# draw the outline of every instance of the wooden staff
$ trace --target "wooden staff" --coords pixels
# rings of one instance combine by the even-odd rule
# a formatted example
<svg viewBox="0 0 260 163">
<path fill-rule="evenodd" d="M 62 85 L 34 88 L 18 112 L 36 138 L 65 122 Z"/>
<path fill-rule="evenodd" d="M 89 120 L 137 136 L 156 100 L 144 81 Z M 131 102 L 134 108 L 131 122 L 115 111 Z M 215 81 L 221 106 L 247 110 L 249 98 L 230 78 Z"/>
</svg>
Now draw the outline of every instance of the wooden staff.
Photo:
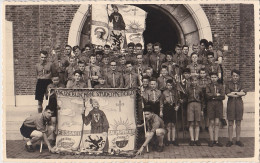
<svg viewBox="0 0 260 163">
<path fill-rule="evenodd" d="M 140 69 L 138 67 L 138 75 L 140 86 L 141 101 L 142 105 L 142 110 L 144 108 L 143 95 L 144 90 L 142 81 L 142 77 Z M 144 126 L 144 130 L 146 136 L 146 124 L 144 112 L 143 110 L 143 114 Z M 149 153 L 149 150 L 148 143 L 146 147 L 147 153 Z"/>
<path fill-rule="evenodd" d="M 83 137 L 84 125 L 84 121 L 83 119 L 82 125 L 81 134 L 80 141 L 77 148 L 79 150 L 80 149 L 80 145 L 82 141 Z M 84 111 L 82 115 L 82 120 L 84 115 L 85 116 L 86 105 L 85 104 L 85 98 L 83 98 L 83 101 Z"/>
</svg>

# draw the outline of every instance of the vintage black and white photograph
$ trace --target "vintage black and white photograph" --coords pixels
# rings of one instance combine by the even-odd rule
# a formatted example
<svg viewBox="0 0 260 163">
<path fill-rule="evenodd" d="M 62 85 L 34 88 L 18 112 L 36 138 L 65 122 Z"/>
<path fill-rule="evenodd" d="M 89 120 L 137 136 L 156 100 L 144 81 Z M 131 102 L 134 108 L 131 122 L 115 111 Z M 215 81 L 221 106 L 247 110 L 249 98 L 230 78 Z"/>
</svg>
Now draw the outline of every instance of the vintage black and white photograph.
<svg viewBox="0 0 260 163">
<path fill-rule="evenodd" d="M 155 1 L 143 2 L 99 2 L 89 1 L 64 3 L 60 2 L 16 3 L 6 2 L 3 6 L 3 119 L 3 157 L 5 161 L 43 161 L 52 159 L 85 161 L 89 159 L 109 161 L 123 159 L 148 161 L 166 159 L 170 161 L 198 160 L 209 161 L 257 161 L 259 156 L 259 131 L 258 56 L 257 48 L 259 40 L 256 21 L 259 17 L 259 2 L 251 0 L 243 2 L 210 2 L 182 3 L 177 1 L 163 2 Z"/>
</svg>

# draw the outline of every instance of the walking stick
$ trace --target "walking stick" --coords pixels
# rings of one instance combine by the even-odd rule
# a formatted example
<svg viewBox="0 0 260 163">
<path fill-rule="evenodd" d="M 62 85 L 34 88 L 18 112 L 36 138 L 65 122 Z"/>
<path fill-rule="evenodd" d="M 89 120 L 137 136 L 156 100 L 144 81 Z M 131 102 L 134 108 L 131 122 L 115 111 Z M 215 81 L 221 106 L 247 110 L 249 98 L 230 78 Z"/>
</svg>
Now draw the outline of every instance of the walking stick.
<svg viewBox="0 0 260 163">
<path fill-rule="evenodd" d="M 84 131 L 84 120 L 83 120 L 83 122 L 82 122 L 81 137 L 80 137 L 80 141 L 78 145 L 77 150 L 79 150 L 80 149 L 80 144 L 81 144 L 83 138 L 83 131 Z M 83 101 L 84 103 L 83 103 L 83 106 L 84 106 L 84 111 L 82 115 L 82 117 L 85 116 L 86 105 L 85 105 L 85 98 L 83 98 Z M 82 118 L 82 119 L 84 119 Z"/>
</svg>

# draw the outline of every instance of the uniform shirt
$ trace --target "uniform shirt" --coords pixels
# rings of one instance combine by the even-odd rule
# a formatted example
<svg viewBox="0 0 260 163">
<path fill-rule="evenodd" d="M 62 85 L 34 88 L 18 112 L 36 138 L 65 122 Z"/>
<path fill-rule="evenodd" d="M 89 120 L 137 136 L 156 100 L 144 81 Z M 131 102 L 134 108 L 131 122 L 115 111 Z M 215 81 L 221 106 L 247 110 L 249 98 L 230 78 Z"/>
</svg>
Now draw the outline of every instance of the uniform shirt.
<svg viewBox="0 0 260 163">
<path fill-rule="evenodd" d="M 152 88 L 145 90 L 143 94 L 143 97 L 146 102 L 159 102 L 161 97 L 161 91 L 157 89 L 150 89 Z"/>
<path fill-rule="evenodd" d="M 137 73 L 136 73 L 132 71 L 133 72 L 128 72 L 124 74 L 123 73 L 124 88 L 137 88 L 138 86 L 138 77 Z"/>
<path fill-rule="evenodd" d="M 157 78 L 158 88 L 160 90 L 165 90 L 166 88 L 166 81 L 170 79 L 172 79 L 172 77 L 168 75 L 166 76 L 161 76 Z"/>
<path fill-rule="evenodd" d="M 47 119 L 47 118 L 43 116 L 43 113 L 39 113 L 41 114 L 34 115 L 27 118 L 25 120 L 23 123 L 26 127 L 30 127 L 35 128 L 39 131 L 43 133 L 47 132 L 47 130 L 46 126 L 50 124 L 51 120 L 52 119 Z"/>
<path fill-rule="evenodd" d="M 143 61 L 145 65 L 150 65 L 149 58 L 150 58 L 150 54 L 146 53 L 148 54 L 144 54 L 143 57 Z"/>
<path fill-rule="evenodd" d="M 165 104 L 171 104 L 169 105 L 175 104 L 177 105 L 179 99 L 178 94 L 176 90 L 177 89 L 172 88 L 174 89 L 170 90 L 167 89 L 163 91 L 162 96 L 160 101 L 160 105 L 161 107 Z"/>
<path fill-rule="evenodd" d="M 121 65 L 120 63 L 117 67 L 117 71 L 121 73 L 122 75 L 126 73 L 126 65 Z"/>
<path fill-rule="evenodd" d="M 162 66 L 163 68 L 163 66 L 167 66 L 167 69 L 170 76 L 173 77 L 177 74 L 180 74 L 181 73 L 178 66 L 176 66 L 176 63 L 172 61 L 173 62 L 166 61 L 168 62 L 163 63 Z"/>
<path fill-rule="evenodd" d="M 113 71 L 112 70 L 108 71 L 108 72 L 106 76 L 106 80 L 108 85 L 112 88 L 123 88 L 123 83 L 124 85 L 123 81 L 123 77 L 121 73 L 117 71 Z"/>
<path fill-rule="evenodd" d="M 186 68 L 188 64 L 188 57 L 186 55 L 182 54 L 178 55 L 179 54 L 175 54 L 174 56 L 173 54 L 173 61 L 175 64 L 176 62 L 178 66 L 182 69 Z"/>
<path fill-rule="evenodd" d="M 137 73 L 138 74 L 140 70 L 141 74 L 144 74 L 146 69 L 149 67 L 148 66 L 147 64 L 138 64 L 134 66 L 134 70 L 136 74 Z M 138 69 L 139 69 L 139 70 L 138 71 Z"/>
<path fill-rule="evenodd" d="M 100 68 L 101 72 L 100 72 L 102 76 L 106 76 L 110 68 L 110 65 L 108 64 L 106 65 L 102 63 L 100 66 Z"/>
<path fill-rule="evenodd" d="M 192 86 L 192 85 L 188 88 L 187 93 L 187 97 L 188 103 L 193 102 L 198 102 L 203 104 L 204 103 L 203 98 L 204 98 L 203 95 L 202 89 L 198 86 Z"/>
<path fill-rule="evenodd" d="M 159 73 L 161 68 L 162 63 L 166 62 L 166 55 L 161 53 L 157 55 L 158 54 L 152 53 L 154 54 L 150 55 L 150 65 L 154 71 L 155 72 Z"/>
<path fill-rule="evenodd" d="M 217 84 L 212 83 L 210 84 L 206 87 L 206 96 L 208 100 L 224 100 L 225 98 L 225 91 L 223 85 L 216 83 Z M 216 96 L 217 93 L 220 93 L 220 96 Z"/>
<path fill-rule="evenodd" d="M 198 75 L 199 73 L 199 71 L 200 69 L 206 67 L 204 65 L 196 63 L 197 64 L 194 63 L 192 63 L 188 65 L 187 68 L 189 68 L 191 73 L 191 76 Z"/>
<path fill-rule="evenodd" d="M 198 85 L 203 89 L 207 89 L 206 88 L 211 82 L 209 78 L 205 77 L 206 78 L 199 78 L 198 84 L 199 83 Z"/>
<path fill-rule="evenodd" d="M 221 71 L 219 64 L 215 63 L 210 63 L 206 64 L 205 68 L 208 75 L 213 72 L 218 74 L 222 72 Z"/>
<path fill-rule="evenodd" d="M 90 65 L 86 66 L 86 71 L 89 71 L 90 73 L 90 77 L 95 76 L 100 76 L 101 75 L 100 68 L 99 66 L 95 65 Z M 97 81 L 98 79 L 93 80 L 92 78 L 92 81 Z"/>
<path fill-rule="evenodd" d="M 54 61 L 51 67 L 51 73 L 54 74 L 59 73 L 57 74 L 65 73 L 66 69 L 67 68 L 63 65 L 62 64 L 60 60 L 55 60 L 57 61 Z"/>
<path fill-rule="evenodd" d="M 225 86 L 225 93 L 228 94 L 232 92 L 240 92 L 242 89 L 246 94 L 247 90 L 247 88 L 246 90 L 242 82 L 238 81 L 239 82 L 235 82 L 232 80 L 230 81 L 228 81 Z"/>
<path fill-rule="evenodd" d="M 44 62 L 39 62 L 41 63 L 36 64 L 36 71 L 37 79 L 51 79 L 51 69 L 52 63 L 48 62 L 42 63 Z"/>
<path fill-rule="evenodd" d="M 82 88 L 87 88 L 87 87 L 86 83 L 82 82 L 70 81 L 72 82 L 68 82 L 66 88 L 71 88 L 75 89 Z"/>
<path fill-rule="evenodd" d="M 156 130 L 156 129 L 163 128 L 164 128 L 164 124 L 163 120 L 157 115 L 155 114 L 154 113 L 150 119 L 146 121 L 148 132 L 154 132 L 155 134 Z"/>
<path fill-rule="evenodd" d="M 75 64 L 70 64 L 66 69 L 65 75 L 67 80 L 72 80 L 73 78 L 73 74 L 75 71 L 76 69 L 77 71 L 77 65 Z"/>
</svg>

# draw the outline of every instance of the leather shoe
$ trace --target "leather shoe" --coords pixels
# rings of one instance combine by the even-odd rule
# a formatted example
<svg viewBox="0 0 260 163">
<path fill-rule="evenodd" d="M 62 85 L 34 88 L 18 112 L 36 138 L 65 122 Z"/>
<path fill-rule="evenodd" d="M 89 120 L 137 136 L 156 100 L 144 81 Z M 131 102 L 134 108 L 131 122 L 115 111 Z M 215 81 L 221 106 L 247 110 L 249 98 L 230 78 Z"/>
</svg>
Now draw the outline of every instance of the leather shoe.
<svg viewBox="0 0 260 163">
<path fill-rule="evenodd" d="M 213 143 L 214 145 L 213 141 L 209 141 L 208 144 L 209 147 L 213 147 Z"/>
<path fill-rule="evenodd" d="M 175 140 L 176 141 L 172 141 L 172 144 L 175 146 L 179 146 L 178 142 Z"/>
<path fill-rule="evenodd" d="M 29 152 L 34 152 L 34 150 L 32 146 L 33 145 L 27 145 L 26 143 L 25 147 L 28 153 Z"/>
<path fill-rule="evenodd" d="M 158 152 L 163 152 L 163 148 L 165 147 L 162 146 L 158 146 L 157 151 Z"/>
<path fill-rule="evenodd" d="M 236 145 L 241 146 L 239 147 L 244 147 L 244 144 L 240 141 L 236 141 Z"/>
<path fill-rule="evenodd" d="M 226 145 L 226 147 L 231 147 L 233 144 L 233 142 L 229 141 L 228 142 Z"/>
</svg>

